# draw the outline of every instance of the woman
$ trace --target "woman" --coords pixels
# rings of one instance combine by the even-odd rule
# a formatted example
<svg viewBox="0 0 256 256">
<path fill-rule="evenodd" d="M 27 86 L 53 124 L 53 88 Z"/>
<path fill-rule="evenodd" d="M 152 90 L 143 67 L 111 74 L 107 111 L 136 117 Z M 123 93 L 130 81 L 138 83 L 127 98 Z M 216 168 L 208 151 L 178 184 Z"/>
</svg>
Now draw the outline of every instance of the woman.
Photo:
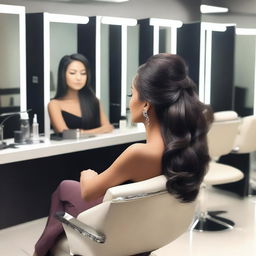
<svg viewBox="0 0 256 256">
<path fill-rule="evenodd" d="M 104 113 L 103 109 L 90 86 L 90 69 L 88 60 L 80 54 L 65 55 L 60 61 L 58 71 L 58 83 L 56 95 L 53 100 L 50 101 L 48 105 L 48 110 L 50 117 L 51 123 L 56 133 L 60 133 L 68 129 L 80 129 L 80 133 L 100 133 L 111 132 L 113 128 Z"/>
<path fill-rule="evenodd" d="M 187 74 L 187 68 L 183 60 L 178 55 L 164 54 L 159 54 L 152 57 L 143 65 L 139 69 L 132 86 L 132 94 L 130 104 L 132 122 L 143 122 L 146 129 L 146 143 L 137 143 L 130 146 L 118 157 L 108 169 L 99 174 L 92 170 L 81 171 L 80 182 L 70 181 L 63 181 L 53 195 L 51 212 L 45 231 L 35 248 L 39 256 L 45 255 L 48 249 L 52 247 L 58 237 L 63 231 L 61 224 L 53 218 L 56 211 L 66 211 L 75 216 L 80 212 L 100 202 L 108 188 L 121 184 L 127 181 L 137 182 L 163 174 L 167 176 L 167 190 L 183 202 L 190 202 L 196 199 L 201 183 L 206 172 L 209 159 L 206 137 L 209 125 L 212 120 L 212 113 L 209 108 L 198 100 L 194 84 Z"/>
</svg>

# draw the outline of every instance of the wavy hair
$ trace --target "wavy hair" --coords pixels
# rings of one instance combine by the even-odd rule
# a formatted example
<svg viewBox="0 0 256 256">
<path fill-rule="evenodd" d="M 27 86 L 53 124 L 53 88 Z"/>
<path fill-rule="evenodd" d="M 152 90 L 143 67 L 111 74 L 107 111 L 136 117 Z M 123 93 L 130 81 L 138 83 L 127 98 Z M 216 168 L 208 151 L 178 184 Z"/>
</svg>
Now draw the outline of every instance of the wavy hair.
<svg viewBox="0 0 256 256">
<path fill-rule="evenodd" d="M 70 63 L 74 61 L 78 61 L 82 63 L 85 67 L 87 75 L 87 78 L 85 86 L 79 90 L 79 98 L 82 115 L 82 121 L 84 129 L 92 129 L 100 126 L 100 119 L 99 100 L 97 99 L 95 94 L 91 87 L 90 81 L 91 79 L 90 64 L 86 57 L 81 54 L 77 53 L 70 55 L 66 55 L 62 57 L 59 63 L 58 71 L 58 75 L 57 90 L 54 99 L 60 98 L 66 95 L 68 87 L 66 80 L 66 72 L 68 67 Z"/>
<path fill-rule="evenodd" d="M 165 149 L 162 159 L 162 172 L 167 178 L 166 184 L 168 192 L 174 195 L 183 202 L 191 202 L 197 197 L 201 183 L 206 172 L 210 158 L 208 152 L 207 140 L 206 136 L 210 125 L 213 119 L 212 111 L 210 107 L 200 102 L 196 93 L 196 87 L 194 83 L 188 75 L 188 69 L 183 59 L 177 55 L 165 54 L 152 55 L 148 61 L 139 68 L 137 78 L 135 81 L 135 86 L 139 93 L 141 100 L 149 102 L 153 106 L 160 124 L 162 137 L 165 145 Z"/>
</svg>

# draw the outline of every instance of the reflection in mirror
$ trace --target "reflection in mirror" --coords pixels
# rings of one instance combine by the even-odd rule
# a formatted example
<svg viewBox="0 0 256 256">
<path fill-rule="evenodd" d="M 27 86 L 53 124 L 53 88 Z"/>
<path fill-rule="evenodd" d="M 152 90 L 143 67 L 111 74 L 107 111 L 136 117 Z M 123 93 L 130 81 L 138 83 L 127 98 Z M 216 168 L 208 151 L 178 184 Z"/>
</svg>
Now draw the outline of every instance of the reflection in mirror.
<svg viewBox="0 0 256 256">
<path fill-rule="evenodd" d="M 100 29 L 100 40 L 97 40 L 96 43 L 97 45 L 97 41 L 99 42 L 99 46 L 96 51 L 97 56 L 96 59 L 97 57 L 96 63 L 100 66 L 96 66 L 96 94 L 97 96 L 100 100 L 106 114 L 109 119 L 109 89 L 110 85 L 109 72 L 109 39 L 108 41 L 109 35 L 109 25 L 103 24 L 101 24 L 99 17 L 97 17 L 97 21 L 98 29 Z"/>
<path fill-rule="evenodd" d="M 51 98 L 55 95 L 57 80 L 57 74 L 58 64 L 61 57 L 67 54 L 73 53 L 77 52 L 77 24 L 87 24 L 89 20 L 88 17 L 83 16 L 65 15 L 58 14 L 44 13 L 44 116 L 45 134 L 46 138 L 50 138 L 50 121 L 48 113 L 47 106 Z"/>
<path fill-rule="evenodd" d="M 210 104 L 211 94 L 211 68 L 212 46 L 212 31 L 215 31 L 222 32 L 226 31 L 226 26 L 222 24 L 212 23 L 203 22 L 201 23 L 200 44 L 200 49 L 199 82 L 199 99 L 203 102 L 207 104 Z"/>
<path fill-rule="evenodd" d="M 171 28 L 160 27 L 159 30 L 159 52 L 161 53 L 168 52 L 172 52 L 171 47 Z"/>
<path fill-rule="evenodd" d="M 0 25 L 1 23 L 0 32 L 0 46 L 1 44 L 0 53 L 0 57 L 1 61 L 0 72 L 1 81 L 0 85 L 1 95 L 0 103 L 2 108 L 8 109 L 15 108 L 15 112 L 20 105 L 20 79 L 19 75 L 20 71 L 19 62 L 15 62 L 19 59 L 19 19 L 18 15 L 10 14 L 0 14 Z"/>
<path fill-rule="evenodd" d="M 246 116 L 256 114 L 256 98 L 255 91 L 256 63 L 256 29 L 246 29 L 236 28 L 235 45 L 235 56 L 234 75 L 235 97 L 235 109 L 240 116 Z"/>
<path fill-rule="evenodd" d="M 134 78 L 137 72 L 137 70 L 139 66 L 139 26 L 132 26 L 134 27 L 129 26 L 127 32 L 127 88 L 126 95 L 130 95 L 131 93 L 131 86 Z M 130 98 L 126 98 L 126 109 L 130 108 L 129 107 L 129 104 Z M 129 119 L 129 111 L 128 114 L 127 118 Z M 130 122 L 130 120 L 128 120 L 128 125 Z"/>
<path fill-rule="evenodd" d="M 127 116 L 127 90 L 130 88 L 132 79 L 136 72 L 138 65 L 138 28 L 134 29 L 137 23 L 135 19 L 111 17 L 102 17 L 98 16 L 97 21 L 98 35 L 100 32 L 100 46 L 96 47 L 96 56 L 98 56 L 96 62 L 100 63 L 100 65 L 96 66 L 96 93 L 98 97 L 100 96 L 101 101 L 109 116 L 112 123 L 116 124 L 119 120 L 121 116 Z M 110 87 L 112 91 L 111 95 Z"/>
<path fill-rule="evenodd" d="M 157 54 L 161 52 L 166 52 L 174 54 L 176 54 L 177 50 L 177 28 L 179 28 L 182 26 L 182 22 L 178 20 L 161 19 L 155 18 L 151 18 L 150 21 L 150 25 L 153 26 L 153 34 L 154 32 L 153 39 L 153 54 Z"/>
<path fill-rule="evenodd" d="M 0 113 L 4 113 L 20 111 L 26 111 L 26 79 L 25 38 L 25 7 L 19 6 L 0 5 L 0 46 L 0 75 L 1 79 L 0 86 Z M 19 117 L 8 121 L 4 130 L 4 137 L 6 138 L 13 137 L 13 130 L 19 128 L 19 123 L 18 121 Z"/>
</svg>

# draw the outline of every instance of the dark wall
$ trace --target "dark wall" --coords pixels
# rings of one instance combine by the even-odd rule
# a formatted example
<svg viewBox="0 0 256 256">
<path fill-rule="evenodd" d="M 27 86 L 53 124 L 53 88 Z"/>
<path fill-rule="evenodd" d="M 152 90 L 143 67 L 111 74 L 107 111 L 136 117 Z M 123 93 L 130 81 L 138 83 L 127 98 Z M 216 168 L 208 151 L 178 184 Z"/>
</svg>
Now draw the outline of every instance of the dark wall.
<svg viewBox="0 0 256 256">
<path fill-rule="evenodd" d="M 110 100 L 109 98 L 110 106 L 110 122 L 116 126 L 118 126 L 119 121 L 121 116 L 121 64 L 122 60 L 121 56 L 122 52 L 121 45 L 121 26 L 115 25 L 109 25 L 109 94 Z"/>
<path fill-rule="evenodd" d="M 62 180 L 70 179 L 79 181 L 80 171 L 91 168 L 99 173 L 109 167 L 112 163 L 130 144 L 119 145 L 113 146 L 90 150 L 54 156 L 0 165 L 0 180 L 2 181 L 0 187 L 0 201 L 1 209 L 5 209 L 0 211 L 0 229 L 43 217 L 48 216 L 51 195 Z"/>
<path fill-rule="evenodd" d="M 199 71 L 200 49 L 200 30 L 201 24 L 202 23 L 198 22 L 197 23 L 185 24 L 183 24 L 183 26 L 177 30 L 177 54 L 183 57 L 185 60 L 189 68 L 189 75 L 191 78 L 196 84 L 198 87 L 199 81 Z"/>
<path fill-rule="evenodd" d="M 149 23 L 149 19 L 141 19 L 143 20 L 138 20 L 139 30 L 139 65 L 140 65 L 146 62 L 149 57 L 153 55 L 153 26 L 150 26 Z"/>
<path fill-rule="evenodd" d="M 91 84 L 94 90 L 95 90 L 95 86 L 96 76 L 95 72 L 96 70 L 96 17 L 90 17 L 89 22 L 86 24 L 78 24 L 78 41 L 77 39 L 78 45 L 78 52 L 84 55 L 88 58 L 90 64 L 91 70 Z"/>
<path fill-rule="evenodd" d="M 39 125 L 40 133 L 44 132 L 44 66 L 43 33 L 43 13 L 36 13 L 34 14 L 26 14 L 26 47 L 27 69 L 27 108 L 33 110 L 29 114 L 31 120 L 34 113 L 36 113 Z"/>
</svg>

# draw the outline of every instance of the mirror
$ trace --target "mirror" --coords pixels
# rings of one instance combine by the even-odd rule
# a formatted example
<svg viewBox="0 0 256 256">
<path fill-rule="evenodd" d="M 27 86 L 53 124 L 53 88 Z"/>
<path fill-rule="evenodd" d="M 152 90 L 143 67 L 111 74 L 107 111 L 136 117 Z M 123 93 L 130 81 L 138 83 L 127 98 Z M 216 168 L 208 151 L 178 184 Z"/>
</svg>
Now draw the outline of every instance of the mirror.
<svg viewBox="0 0 256 256">
<path fill-rule="evenodd" d="M 65 55 L 69 55 L 78 52 L 77 47 L 78 44 L 77 39 L 77 25 L 75 24 L 64 23 L 50 22 L 50 98 L 53 98 L 55 96 L 57 88 L 57 81 L 58 67 L 60 59 Z M 65 42 L 65 44 L 63 44 L 63 39 Z"/>
<path fill-rule="evenodd" d="M 96 64 L 96 92 L 98 92 L 102 103 L 112 123 L 117 127 L 121 116 L 127 116 L 127 109 L 129 102 L 127 95 L 130 90 L 132 80 L 138 68 L 138 50 L 139 40 L 137 22 L 135 19 L 111 17 L 97 17 L 98 27 L 98 35 L 100 35 L 100 43 L 96 49 L 96 58 L 100 65 L 98 70 Z"/>
<path fill-rule="evenodd" d="M 232 24 L 235 26 L 234 45 L 234 72 L 233 81 L 234 91 L 232 98 L 234 103 L 233 108 L 241 116 L 256 114 L 256 100 L 255 57 L 255 41 L 256 37 L 255 18 L 255 5 L 254 1 L 249 1 L 244 4 L 242 10 L 239 1 L 225 1 L 220 4 L 218 0 L 215 4 L 220 6 L 229 7 L 229 12 L 222 14 L 204 14 L 200 17 L 202 21 L 211 22 L 216 22 L 224 24 Z M 207 5 L 207 1 L 204 1 Z"/>
<path fill-rule="evenodd" d="M 97 16 L 97 25 L 99 36 L 98 45 L 96 40 L 96 43 L 98 47 L 96 47 L 96 63 L 97 61 L 96 68 L 96 92 L 97 96 L 100 100 L 106 114 L 109 118 L 110 113 L 109 108 L 109 89 L 110 85 L 109 64 L 109 39 L 108 41 L 109 35 L 109 25 L 103 24 L 101 22 L 101 18 Z"/>
<path fill-rule="evenodd" d="M 215 23 L 209 23 L 203 22 L 201 23 L 200 44 L 200 60 L 199 69 L 200 67 L 199 74 L 199 99 L 203 102 L 207 104 L 210 104 L 211 98 L 211 68 L 212 46 L 212 32 L 215 31 L 223 32 L 226 30 L 226 26 Z"/>
<path fill-rule="evenodd" d="M 85 16 L 64 15 L 58 14 L 44 13 L 43 17 L 44 21 L 44 125 L 45 137 L 48 138 L 50 137 L 50 121 L 48 113 L 47 106 L 50 100 L 55 94 L 56 90 L 57 78 L 57 71 L 59 62 L 62 56 L 73 53 L 77 52 L 77 24 L 88 24 L 89 18 Z"/>
<path fill-rule="evenodd" d="M 0 5 L 0 46 L 0 75 L 1 79 L 0 86 L 0 113 L 8 113 L 26 110 L 26 60 L 25 53 L 26 49 L 25 42 L 25 7 L 19 6 Z M 13 129 L 19 128 L 18 117 L 14 120 L 6 122 L 5 137 L 13 137 Z"/>
<path fill-rule="evenodd" d="M 153 28 L 153 54 L 163 53 L 166 52 L 174 54 L 176 54 L 177 50 L 177 28 L 179 28 L 182 26 L 182 22 L 177 20 L 162 19 L 154 18 L 150 18 L 149 24 L 154 27 Z"/>
<path fill-rule="evenodd" d="M 234 74 L 235 97 L 234 101 L 235 109 L 240 116 L 246 116 L 251 115 L 256 113 L 256 98 L 255 93 L 256 85 L 255 87 L 256 67 L 256 29 L 242 29 L 236 28 L 235 45 L 235 51 Z"/>
<path fill-rule="evenodd" d="M 171 28 L 160 27 L 159 30 L 159 51 L 160 53 L 167 52 L 172 52 L 171 35 Z"/>
<path fill-rule="evenodd" d="M 138 67 L 139 67 L 139 26 L 129 26 L 127 29 L 127 86 L 126 95 L 130 95 L 131 93 L 131 88 L 134 76 L 136 75 Z M 128 96 L 126 99 L 126 108 L 128 111 L 130 98 Z M 130 119 L 129 112 L 128 113 L 127 119 L 129 125 L 130 123 L 129 117 Z"/>
<path fill-rule="evenodd" d="M 26 77 L 25 42 L 25 8 L 21 6 L 16 6 L 0 5 L 0 21 L 1 25 L 0 30 L 0 46 L 1 44 L 0 53 L 1 62 L 0 75 L 1 79 L 0 88 L 1 91 L 0 108 L 8 108 L 17 107 L 21 110 L 26 110 Z"/>
<path fill-rule="evenodd" d="M 1 61 L 0 68 L 0 75 L 1 79 L 0 88 L 1 92 L 0 94 L 1 98 L 0 99 L 1 109 L 12 109 L 12 107 L 15 112 L 20 106 L 20 67 L 20 63 L 15 61 L 19 59 L 19 53 L 20 49 L 19 44 L 19 19 L 18 15 L 10 14 L 0 14 L 0 25 L 1 23 L 0 32 L 0 46 L 1 44 L 0 53 L 0 57 Z"/>
</svg>

